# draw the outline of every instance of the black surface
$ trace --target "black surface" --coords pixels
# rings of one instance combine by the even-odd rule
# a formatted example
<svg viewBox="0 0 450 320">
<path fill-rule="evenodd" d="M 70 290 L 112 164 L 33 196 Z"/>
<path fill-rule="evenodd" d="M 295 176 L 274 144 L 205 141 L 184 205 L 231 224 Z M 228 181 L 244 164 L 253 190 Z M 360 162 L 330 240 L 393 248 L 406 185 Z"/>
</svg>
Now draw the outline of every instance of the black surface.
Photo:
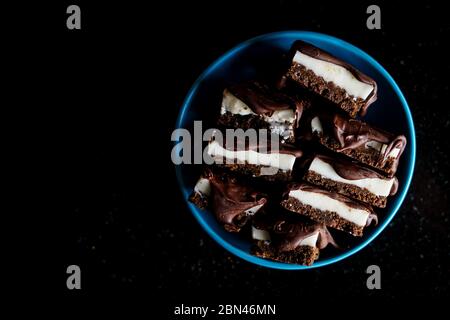
<svg viewBox="0 0 450 320">
<path fill-rule="evenodd" d="M 52 268 L 61 272 L 58 289 L 65 292 L 65 267 L 70 264 L 80 264 L 83 273 L 82 294 L 96 294 L 124 289 L 155 294 L 166 303 L 276 301 L 286 297 L 295 298 L 320 295 L 326 289 L 330 299 L 352 296 L 384 296 L 388 297 L 448 295 L 449 243 L 449 99 L 448 76 L 450 72 L 448 42 L 450 26 L 443 7 L 427 3 L 382 4 L 382 29 L 371 31 L 365 27 L 367 2 L 350 7 L 341 4 L 304 1 L 281 1 L 244 3 L 168 3 L 161 8 L 151 5 L 144 7 L 127 3 L 95 5 L 82 1 L 83 29 L 79 32 L 65 30 L 65 4 L 47 8 L 48 17 L 32 42 L 37 57 L 35 67 L 46 76 L 45 91 L 42 107 L 43 115 L 55 118 L 48 136 L 59 157 L 53 159 L 60 175 L 64 206 L 63 236 L 55 244 L 64 246 Z M 417 138 L 417 162 L 413 182 L 404 204 L 391 224 L 374 242 L 357 254 L 334 265 L 314 270 L 293 272 L 272 270 L 254 266 L 231 255 L 209 238 L 190 214 L 178 189 L 170 156 L 170 137 L 182 99 L 198 75 L 216 58 L 239 42 L 264 33 L 288 29 L 317 31 L 339 37 L 361 48 L 380 62 L 396 80 L 409 102 L 415 122 Z M 365 269 L 372 264 L 380 265 L 382 272 L 382 291 L 367 290 Z"/>
</svg>

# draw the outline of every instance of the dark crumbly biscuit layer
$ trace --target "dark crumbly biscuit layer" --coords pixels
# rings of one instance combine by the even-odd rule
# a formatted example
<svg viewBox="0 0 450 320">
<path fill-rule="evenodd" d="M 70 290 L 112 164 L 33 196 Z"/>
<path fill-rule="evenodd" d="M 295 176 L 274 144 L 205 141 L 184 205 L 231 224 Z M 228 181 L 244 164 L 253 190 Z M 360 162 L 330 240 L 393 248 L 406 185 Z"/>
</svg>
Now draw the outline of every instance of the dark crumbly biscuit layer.
<svg viewBox="0 0 450 320">
<path fill-rule="evenodd" d="M 202 209 L 206 209 L 208 206 L 208 201 L 207 197 L 204 197 L 197 192 L 193 191 L 189 197 L 188 200 L 199 208 Z"/>
<path fill-rule="evenodd" d="M 347 196 L 352 198 L 375 206 L 381 208 L 385 208 L 386 206 L 387 198 L 382 196 L 378 196 L 365 189 L 349 184 L 334 181 L 323 177 L 315 172 L 311 171 L 307 171 L 305 175 L 304 174 L 304 179 L 312 184 L 322 187 L 330 191 L 333 191 Z"/>
<path fill-rule="evenodd" d="M 343 151 L 339 152 L 353 159 L 357 160 L 362 163 L 368 165 L 381 171 L 387 175 L 387 176 L 392 177 L 395 173 L 394 166 L 395 158 L 388 158 L 385 160 L 381 159 L 378 151 L 374 149 L 370 148 L 359 148 L 357 149 L 347 149 Z M 334 137 L 319 135 L 316 134 L 320 143 L 327 148 L 336 152 L 341 148 L 340 143 L 333 138 Z"/>
<path fill-rule="evenodd" d="M 305 205 L 295 198 L 290 197 L 287 199 L 282 201 L 281 205 L 288 210 L 308 217 L 316 222 L 323 223 L 327 226 L 340 230 L 347 232 L 355 236 L 362 236 L 364 227 L 355 224 L 344 219 L 334 212 L 329 211 L 325 211 L 319 210 L 314 208 L 309 205 Z"/>
<path fill-rule="evenodd" d="M 220 115 L 218 121 L 218 125 L 223 126 L 229 128 L 240 128 L 244 130 L 251 128 L 269 129 L 269 124 L 265 121 L 260 116 L 251 114 L 249 115 L 235 115 L 229 112 L 225 112 L 227 113 Z"/>
<path fill-rule="evenodd" d="M 271 132 L 269 123 L 263 120 L 263 118 L 257 115 L 235 115 L 231 113 L 227 112 L 219 117 L 218 121 L 218 125 L 227 128 L 239 128 L 245 130 L 252 128 L 257 129 L 266 129 Z M 288 138 L 282 140 L 285 142 L 290 143 L 295 143 L 294 130 Z"/>
<path fill-rule="evenodd" d="M 353 118 L 355 118 L 358 113 L 365 104 L 365 100 L 350 95 L 343 89 L 337 86 L 333 82 L 328 82 L 324 79 L 314 74 L 314 72 L 295 62 L 293 62 L 286 75 L 290 79 L 298 83 L 304 87 L 314 92 L 336 104 Z"/>
<path fill-rule="evenodd" d="M 298 246 L 295 250 L 289 251 L 280 251 L 275 248 L 265 241 L 257 241 L 257 243 L 253 246 L 251 250 L 252 254 L 259 257 L 276 261 L 281 262 L 299 264 L 306 265 L 308 266 L 313 264 L 315 260 L 317 260 L 319 256 L 319 249 L 315 247 L 307 246 Z"/>
</svg>

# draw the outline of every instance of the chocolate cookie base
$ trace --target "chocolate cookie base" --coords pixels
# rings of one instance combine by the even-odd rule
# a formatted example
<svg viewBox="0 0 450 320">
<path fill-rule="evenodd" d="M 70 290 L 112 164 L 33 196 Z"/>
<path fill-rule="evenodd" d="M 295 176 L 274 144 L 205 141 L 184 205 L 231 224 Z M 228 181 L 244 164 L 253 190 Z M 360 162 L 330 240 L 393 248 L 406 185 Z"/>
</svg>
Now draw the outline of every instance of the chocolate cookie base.
<svg viewBox="0 0 450 320">
<path fill-rule="evenodd" d="M 388 158 L 385 160 L 381 159 L 378 151 L 374 149 L 370 148 L 366 148 L 348 149 L 342 151 L 338 151 L 341 147 L 338 141 L 331 137 L 327 136 L 319 135 L 316 133 L 315 135 L 319 142 L 321 144 L 327 148 L 335 152 L 343 154 L 362 163 L 379 170 L 391 178 L 394 176 L 396 170 L 395 165 L 395 158 Z"/>
<path fill-rule="evenodd" d="M 295 198 L 290 197 L 287 199 L 282 201 L 281 205 L 288 210 L 305 216 L 317 222 L 323 223 L 327 226 L 343 231 L 347 232 L 355 236 L 363 236 L 363 227 L 359 226 L 340 217 L 337 213 L 329 211 L 324 211 L 314 208 L 309 205 L 305 205 Z"/>
<path fill-rule="evenodd" d="M 218 120 L 218 125 L 227 128 L 243 129 L 244 131 L 251 128 L 254 129 L 267 129 L 269 133 L 271 132 L 269 123 L 263 120 L 263 118 L 257 115 L 235 115 L 231 113 L 227 112 L 227 113 L 221 115 Z M 281 137 L 281 141 L 289 143 L 295 143 L 294 128 L 292 128 L 291 134 L 285 138 Z"/>
<path fill-rule="evenodd" d="M 295 62 L 292 62 L 291 66 L 286 74 L 286 77 L 294 81 L 307 89 L 312 91 L 319 95 L 336 104 L 336 105 L 347 113 L 354 119 L 366 103 L 366 101 L 360 98 L 355 98 L 354 96 L 350 95 L 343 89 L 331 82 L 327 82 L 325 79 L 314 74 L 314 72 Z"/>
<path fill-rule="evenodd" d="M 208 200 L 207 197 L 205 197 L 201 196 L 198 192 L 193 191 L 189 197 L 188 200 L 199 208 L 203 210 L 207 208 L 208 204 Z"/>
<path fill-rule="evenodd" d="M 273 182 L 288 182 L 292 180 L 292 171 L 286 171 L 278 170 L 275 174 L 269 175 L 262 175 L 261 172 L 262 167 L 257 165 L 247 164 L 215 164 L 215 166 L 223 170 L 226 170 L 243 176 L 260 178 L 266 181 Z"/>
<path fill-rule="evenodd" d="M 305 175 L 304 174 L 304 179 L 312 184 L 322 187 L 327 190 L 336 192 L 357 200 L 373 205 L 380 208 L 385 208 L 386 206 L 387 198 L 382 196 L 378 196 L 365 189 L 352 185 L 340 182 L 337 182 L 323 177 L 315 172 L 311 171 L 307 171 Z"/>
<path fill-rule="evenodd" d="M 255 245 L 252 247 L 251 252 L 255 256 L 276 261 L 281 262 L 288 263 L 305 265 L 309 266 L 313 264 L 315 260 L 317 260 L 319 256 L 319 249 L 315 247 L 307 246 L 298 246 L 295 250 L 291 251 L 283 252 L 277 250 L 266 241 L 257 241 Z"/>
</svg>

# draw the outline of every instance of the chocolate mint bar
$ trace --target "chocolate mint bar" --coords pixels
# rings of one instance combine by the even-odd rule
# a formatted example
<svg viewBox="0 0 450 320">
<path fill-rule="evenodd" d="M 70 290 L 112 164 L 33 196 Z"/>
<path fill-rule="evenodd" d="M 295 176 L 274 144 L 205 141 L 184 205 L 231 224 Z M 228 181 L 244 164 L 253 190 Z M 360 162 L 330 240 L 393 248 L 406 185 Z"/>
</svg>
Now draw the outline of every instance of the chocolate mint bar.
<svg viewBox="0 0 450 320">
<path fill-rule="evenodd" d="M 303 178 L 310 183 L 341 194 L 360 201 L 382 208 L 386 207 L 387 197 L 396 193 L 398 186 L 398 181 L 395 177 L 391 178 L 387 178 L 376 172 L 370 169 L 363 167 L 355 162 L 348 160 L 343 160 L 338 158 L 320 155 L 316 155 L 310 163 Z"/>
<path fill-rule="evenodd" d="M 230 128 L 240 128 L 244 130 L 251 128 L 258 129 L 267 129 L 281 137 L 282 142 L 295 143 L 295 132 L 302 114 L 303 108 L 310 102 L 299 98 L 295 99 L 284 94 L 256 81 L 252 81 L 232 86 L 224 90 L 221 111 L 221 115 L 217 124 Z"/>
<path fill-rule="evenodd" d="M 337 247 L 331 235 L 323 224 L 319 224 L 312 221 L 301 221 L 294 219 L 279 218 L 270 223 L 258 223 L 256 220 L 252 226 L 252 237 L 255 243 L 252 249 L 252 254 L 260 257 L 282 262 L 306 265 L 312 265 L 314 261 L 318 259 L 319 255 L 319 249 L 323 249 L 330 243 Z"/>
<path fill-rule="evenodd" d="M 327 191 L 304 183 L 302 184 L 293 184 L 289 186 L 285 198 L 280 204 L 288 210 L 305 216 L 317 222 L 322 223 L 330 227 L 347 232 L 355 236 L 362 236 L 364 227 L 369 226 L 372 220 L 377 221 L 377 217 L 370 206 L 359 203 L 337 193 Z"/>
<path fill-rule="evenodd" d="M 267 201 L 266 195 L 254 189 L 248 185 L 229 175 L 222 173 L 217 174 L 211 170 L 207 169 L 198 181 L 189 199 L 193 203 L 202 209 L 206 208 L 211 209 L 220 223 L 224 225 L 225 230 L 232 232 L 239 232 L 254 214 L 263 208 Z"/>
<path fill-rule="evenodd" d="M 393 177 L 396 173 L 399 161 L 407 142 L 405 136 L 401 135 L 396 135 L 374 127 L 362 121 L 351 119 L 339 114 L 335 114 L 321 110 L 309 117 L 305 127 L 306 131 L 303 137 L 315 139 L 321 144 L 332 151 L 343 154 L 351 158 L 376 169 L 384 173 L 389 177 Z"/>
<path fill-rule="evenodd" d="M 247 145 L 241 148 L 235 147 L 229 150 L 226 145 L 224 146 L 215 140 L 211 140 L 207 147 L 207 153 L 213 160 L 216 166 L 225 168 L 229 171 L 237 173 L 241 175 L 252 177 L 259 177 L 269 181 L 288 181 L 292 179 L 292 175 L 295 162 L 297 158 L 301 157 L 302 153 L 301 151 L 287 144 L 280 144 L 278 151 L 268 149 L 261 153 L 259 144 L 253 146 Z"/>
<path fill-rule="evenodd" d="M 375 81 L 350 65 L 326 52 L 308 43 L 298 40 L 292 45 L 290 55 L 290 67 L 285 75 L 285 77 L 294 81 L 303 87 L 319 95 L 333 103 L 353 117 L 357 115 L 365 115 L 370 104 L 376 100 L 377 96 L 377 86 Z"/>
</svg>

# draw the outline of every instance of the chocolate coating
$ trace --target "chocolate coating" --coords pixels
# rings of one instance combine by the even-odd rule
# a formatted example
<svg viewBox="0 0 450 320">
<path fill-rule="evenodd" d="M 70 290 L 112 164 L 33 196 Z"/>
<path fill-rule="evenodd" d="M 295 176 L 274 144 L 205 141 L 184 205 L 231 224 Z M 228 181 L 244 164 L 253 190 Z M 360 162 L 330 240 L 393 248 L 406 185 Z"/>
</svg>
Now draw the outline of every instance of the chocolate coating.
<svg viewBox="0 0 450 320">
<path fill-rule="evenodd" d="M 290 56 L 292 60 L 296 52 L 299 51 L 304 54 L 316 59 L 328 62 L 342 67 L 348 70 L 356 79 L 373 87 L 372 91 L 366 99 L 364 104 L 359 112 L 360 115 L 363 116 L 367 113 L 367 110 L 370 105 L 377 100 L 377 85 L 375 81 L 371 78 L 358 70 L 349 64 L 341 60 L 327 52 L 301 40 L 296 40 L 291 48 Z"/>
<path fill-rule="evenodd" d="M 384 151 L 379 153 L 379 159 L 381 162 L 385 162 L 390 152 L 395 148 L 399 148 L 400 150 L 394 162 L 394 173 L 397 167 L 400 157 L 404 150 L 407 143 L 406 137 L 403 135 L 396 135 L 374 127 L 362 121 L 348 118 L 338 113 L 332 114 L 328 112 L 320 111 L 316 114 L 318 115 L 325 133 L 334 137 L 339 143 L 341 147 L 337 152 L 341 152 L 348 149 L 356 149 L 361 147 L 365 147 L 365 144 L 370 141 L 375 141 L 387 145 L 387 147 Z"/>
<path fill-rule="evenodd" d="M 324 249 L 330 242 L 333 246 L 338 247 L 328 230 L 324 225 L 312 222 L 295 222 L 283 219 L 276 221 L 272 229 L 274 246 L 280 251 L 291 251 L 296 249 L 304 239 L 318 232 L 319 233 L 316 245 L 319 249 Z"/>
<path fill-rule="evenodd" d="M 360 165 L 354 161 L 348 161 L 323 155 L 316 155 L 316 157 L 333 167 L 337 174 L 341 177 L 348 180 L 357 180 L 369 178 L 376 178 L 386 180 L 386 177 L 380 174 L 375 171 Z"/>
<path fill-rule="evenodd" d="M 258 205 L 264 205 L 267 201 L 266 195 L 255 190 L 249 186 L 241 183 L 235 178 L 224 174 L 215 174 L 211 171 L 209 171 L 203 176 L 210 181 L 211 185 L 212 195 L 211 208 L 219 222 L 228 226 L 233 231 L 239 231 L 241 226 L 236 219 L 240 217 L 247 210 Z"/>
<path fill-rule="evenodd" d="M 274 111 L 292 109 L 296 115 L 296 126 L 298 126 L 298 121 L 300 120 L 303 110 L 303 103 L 299 100 L 294 99 L 261 83 L 253 81 L 243 83 L 232 86 L 228 89 L 231 93 L 246 104 L 254 113 L 271 117 Z"/>
<path fill-rule="evenodd" d="M 394 182 L 390 191 L 390 195 L 395 195 L 397 193 L 398 189 L 399 182 L 398 181 L 397 177 L 394 177 Z"/>
</svg>

